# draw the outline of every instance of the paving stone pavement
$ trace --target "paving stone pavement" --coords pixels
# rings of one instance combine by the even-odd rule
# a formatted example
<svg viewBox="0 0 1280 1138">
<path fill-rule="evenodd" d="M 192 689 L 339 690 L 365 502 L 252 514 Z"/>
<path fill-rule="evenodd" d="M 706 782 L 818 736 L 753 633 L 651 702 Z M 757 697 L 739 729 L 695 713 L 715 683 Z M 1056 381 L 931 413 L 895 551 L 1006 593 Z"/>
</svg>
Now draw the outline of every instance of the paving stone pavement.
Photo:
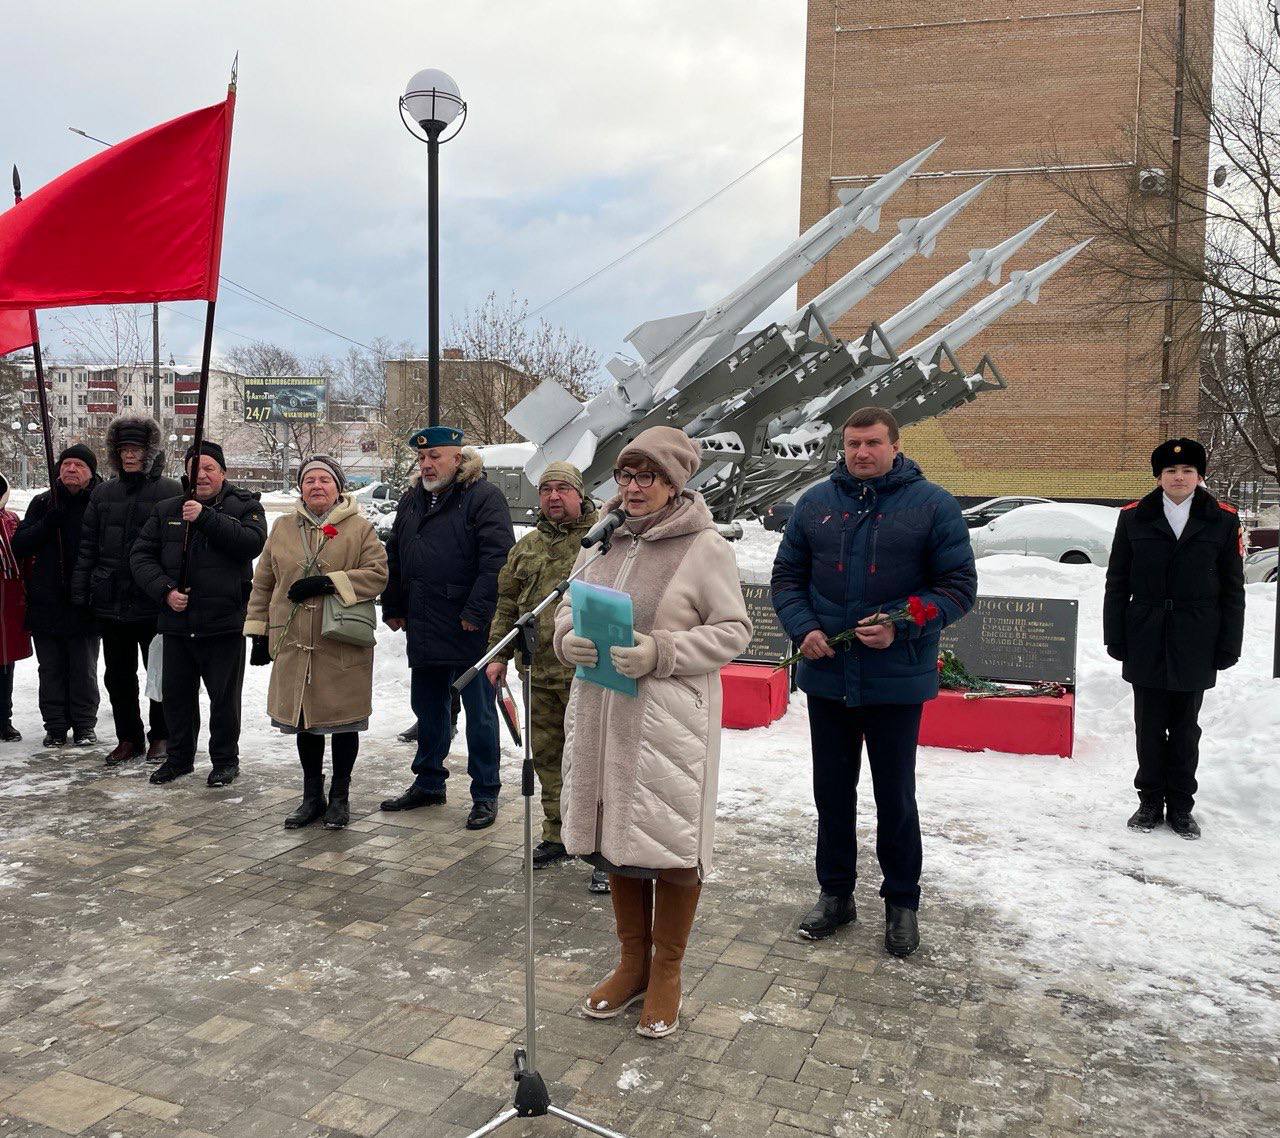
<svg viewBox="0 0 1280 1138">
<path fill-rule="evenodd" d="M 21 795 L 0 797 L 0 970 L 0 1136 L 304 1138 L 456 1138 L 483 1124 L 511 1099 L 511 1049 L 524 1033 L 520 802 L 508 790 L 497 826 L 479 834 L 465 832 L 466 780 L 453 777 L 447 807 L 380 815 L 377 799 L 402 787 L 409 756 L 403 745 L 367 737 L 353 783 L 353 825 L 344 832 L 282 830 L 300 781 L 283 740 L 273 762 L 249 762 L 233 787 L 212 792 L 198 776 L 151 788 L 142 765 L 111 773 L 98 753 L 37 753 L 23 769 Z M 610 901 L 586 893 L 586 868 L 575 862 L 538 874 L 539 1062 L 557 1104 L 631 1135 L 863 1136 L 1014 1135 L 1028 1138 L 1185 1133 L 1255 1136 L 1280 1133 L 1276 1053 L 1233 1038 L 1228 1025 L 1217 1038 L 1186 1043 L 1161 1026 L 1158 1008 L 1142 1026 L 1091 996 L 1039 982 L 1014 933 L 960 898 L 927 896 L 921 953 L 904 963 L 885 956 L 874 871 L 859 886 L 862 918 L 827 943 L 800 942 L 791 930 L 812 899 L 808 820 L 727 816 L 718 829 L 719 867 L 706 889 L 686 962 L 682 1028 L 665 1042 L 638 1038 L 633 1013 L 613 1021 L 590 1021 L 577 1011 L 583 995 L 613 963 Z M 503 1135 L 570 1135 L 574 1128 L 545 1118 L 508 1124 Z"/>
</svg>

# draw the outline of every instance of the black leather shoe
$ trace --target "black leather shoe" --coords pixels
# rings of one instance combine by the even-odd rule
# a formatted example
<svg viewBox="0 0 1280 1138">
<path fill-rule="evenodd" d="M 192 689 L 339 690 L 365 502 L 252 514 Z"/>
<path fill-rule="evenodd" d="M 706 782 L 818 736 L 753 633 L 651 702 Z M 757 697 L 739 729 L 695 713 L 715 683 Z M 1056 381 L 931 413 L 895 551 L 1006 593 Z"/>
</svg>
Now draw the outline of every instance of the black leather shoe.
<svg viewBox="0 0 1280 1138">
<path fill-rule="evenodd" d="M 212 788 L 226 786 L 234 782 L 239 773 L 238 766 L 227 766 L 214 767 L 207 778 L 207 785 Z"/>
<path fill-rule="evenodd" d="M 22 735 L 8 720 L 0 724 L 0 741 L 9 742 L 16 742 L 22 740 Z"/>
<path fill-rule="evenodd" d="M 99 741 L 95 731 L 91 729 L 78 730 L 73 733 L 73 745 L 79 747 L 88 747 L 97 746 Z"/>
<path fill-rule="evenodd" d="M 426 806 L 443 805 L 446 801 L 446 795 L 445 791 L 435 792 L 427 792 L 415 786 L 411 787 L 398 797 L 385 800 L 380 803 L 380 810 L 392 812 L 415 809 Z"/>
<path fill-rule="evenodd" d="M 302 828 L 311 824 L 326 813 L 327 803 L 323 793 L 316 795 L 305 795 L 297 809 L 284 819 L 284 827 L 288 829 Z"/>
<path fill-rule="evenodd" d="M 109 766 L 115 766 L 141 756 L 145 750 L 145 744 L 134 741 L 121 740 L 105 758 L 105 764 Z"/>
<path fill-rule="evenodd" d="M 45 734 L 42 745 L 45 749 L 57 749 L 67 746 L 67 736 L 65 732 L 58 733 L 50 731 Z"/>
<path fill-rule="evenodd" d="M 1201 836 L 1201 830 L 1197 822 L 1189 811 L 1177 813 L 1169 812 L 1167 819 L 1169 828 L 1180 837 L 1190 840 L 1198 840 Z"/>
<path fill-rule="evenodd" d="M 897 957 L 906 957 L 915 952 L 919 946 L 918 916 L 917 911 L 886 903 L 886 914 L 885 948 L 888 952 Z"/>
<path fill-rule="evenodd" d="M 568 857 L 565 846 L 561 843 L 543 840 L 535 847 L 532 854 L 534 870 L 548 867 Z"/>
<path fill-rule="evenodd" d="M 397 735 L 397 739 L 402 742 L 407 743 L 416 744 L 418 740 L 418 728 L 416 722 L 415 723 Z"/>
<path fill-rule="evenodd" d="M 1163 804 L 1158 802 L 1142 802 L 1139 807 L 1129 819 L 1127 824 L 1128 828 L 1143 832 L 1151 832 L 1163 822 Z"/>
<path fill-rule="evenodd" d="M 611 894 L 611 888 L 608 871 L 594 867 L 588 885 L 588 892 L 598 894 Z"/>
<path fill-rule="evenodd" d="M 839 928 L 856 920 L 856 905 L 852 894 L 844 896 L 822 892 L 817 902 L 798 926 L 798 934 L 806 939 L 815 940 L 822 939 L 831 935 Z"/>
<path fill-rule="evenodd" d="M 172 764 L 167 760 L 151 773 L 149 781 L 154 784 L 165 784 L 173 781 L 180 777 L 193 773 L 194 766 L 180 767 Z"/>
<path fill-rule="evenodd" d="M 479 800 L 474 802 L 466 823 L 466 829 L 471 830 L 478 830 L 486 828 L 494 824 L 497 814 L 497 805 L 495 800 Z"/>
<path fill-rule="evenodd" d="M 343 829 L 349 824 L 350 818 L 348 799 L 345 795 L 339 796 L 331 795 L 323 819 L 324 826 L 328 829 Z"/>
</svg>

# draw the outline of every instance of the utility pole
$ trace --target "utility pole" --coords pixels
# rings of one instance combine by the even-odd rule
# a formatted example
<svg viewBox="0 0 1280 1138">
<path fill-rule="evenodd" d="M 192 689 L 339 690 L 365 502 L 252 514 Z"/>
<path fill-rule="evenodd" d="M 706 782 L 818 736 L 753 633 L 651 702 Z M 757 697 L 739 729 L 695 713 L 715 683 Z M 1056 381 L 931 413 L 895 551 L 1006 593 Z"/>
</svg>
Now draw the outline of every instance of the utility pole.
<svg viewBox="0 0 1280 1138">
<path fill-rule="evenodd" d="M 152 303 L 153 373 L 153 412 L 157 424 L 162 424 L 159 334 L 159 310 L 158 303 Z"/>
</svg>

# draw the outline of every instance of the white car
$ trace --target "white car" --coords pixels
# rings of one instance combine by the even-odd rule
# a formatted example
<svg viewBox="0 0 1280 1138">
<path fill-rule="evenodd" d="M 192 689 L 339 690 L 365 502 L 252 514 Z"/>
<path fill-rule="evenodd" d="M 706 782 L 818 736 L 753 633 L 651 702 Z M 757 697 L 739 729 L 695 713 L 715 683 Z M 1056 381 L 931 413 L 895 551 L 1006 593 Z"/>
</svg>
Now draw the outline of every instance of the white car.
<svg viewBox="0 0 1280 1138">
<path fill-rule="evenodd" d="M 962 513 L 968 527 L 973 529 L 983 526 L 1011 511 L 1026 505 L 1045 503 L 1051 500 L 1040 497 L 1023 495 L 995 497 L 964 509 Z"/>
<path fill-rule="evenodd" d="M 1106 566 L 1120 511 L 1114 507 L 1077 503 L 1045 503 L 1025 505 L 1011 511 L 982 527 L 970 531 L 971 542 L 977 557 L 995 554 L 1017 554 L 1043 557 L 1062 562 Z"/>
<path fill-rule="evenodd" d="M 1278 572 L 1278 552 L 1276 548 L 1257 550 L 1246 558 L 1244 565 L 1244 577 L 1245 583 L 1276 582 Z"/>
</svg>

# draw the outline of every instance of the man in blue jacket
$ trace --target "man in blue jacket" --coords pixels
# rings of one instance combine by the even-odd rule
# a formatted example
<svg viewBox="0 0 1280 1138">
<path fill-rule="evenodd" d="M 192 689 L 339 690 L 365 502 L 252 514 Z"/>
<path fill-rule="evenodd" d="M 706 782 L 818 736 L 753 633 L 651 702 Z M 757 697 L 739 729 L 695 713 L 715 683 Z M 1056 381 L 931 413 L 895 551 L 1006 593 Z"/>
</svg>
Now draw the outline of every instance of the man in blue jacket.
<svg viewBox="0 0 1280 1138">
<path fill-rule="evenodd" d="M 501 491 L 484 477 L 482 455 L 464 444 L 461 429 L 433 425 L 411 433 L 407 442 L 418 451 L 418 481 L 400 499 L 387 549 L 389 580 L 382 596 L 383 619 L 393 631 L 407 631 L 412 706 L 418 725 L 418 746 L 412 766 L 414 781 L 404 793 L 381 802 L 381 810 L 396 812 L 445 803 L 446 760 L 451 740 L 450 693 L 452 683 L 486 652 L 489 626 L 497 607 L 499 573 L 515 540 L 509 512 Z M 474 831 L 494 823 L 500 786 L 498 720 L 493 686 L 482 671 L 462 691 L 473 805 L 466 826 Z"/>
<path fill-rule="evenodd" d="M 976 572 L 968 530 L 954 497 L 925 479 L 918 465 L 900 453 L 898 424 L 890 411 L 870 406 L 856 411 L 842 427 L 843 457 L 828 480 L 808 490 L 797 503 L 772 568 L 772 601 L 787 634 L 800 643 L 799 687 L 808 695 L 818 826 L 816 865 L 821 897 L 799 926 L 801 936 L 819 940 L 855 919 L 857 784 L 865 738 L 877 810 L 877 856 L 884 876 L 880 893 L 886 904 L 886 950 L 897 956 L 909 956 L 919 945 L 917 916 L 922 853 L 915 789 L 915 759 L 922 704 L 938 694 L 937 655 L 941 628 L 970 611 L 976 595 Z M 921 625 L 904 618 L 882 623 L 878 615 L 904 611 L 911 596 L 938 611 Z M 827 638 L 856 626 L 856 642 L 832 648 Z"/>
</svg>

